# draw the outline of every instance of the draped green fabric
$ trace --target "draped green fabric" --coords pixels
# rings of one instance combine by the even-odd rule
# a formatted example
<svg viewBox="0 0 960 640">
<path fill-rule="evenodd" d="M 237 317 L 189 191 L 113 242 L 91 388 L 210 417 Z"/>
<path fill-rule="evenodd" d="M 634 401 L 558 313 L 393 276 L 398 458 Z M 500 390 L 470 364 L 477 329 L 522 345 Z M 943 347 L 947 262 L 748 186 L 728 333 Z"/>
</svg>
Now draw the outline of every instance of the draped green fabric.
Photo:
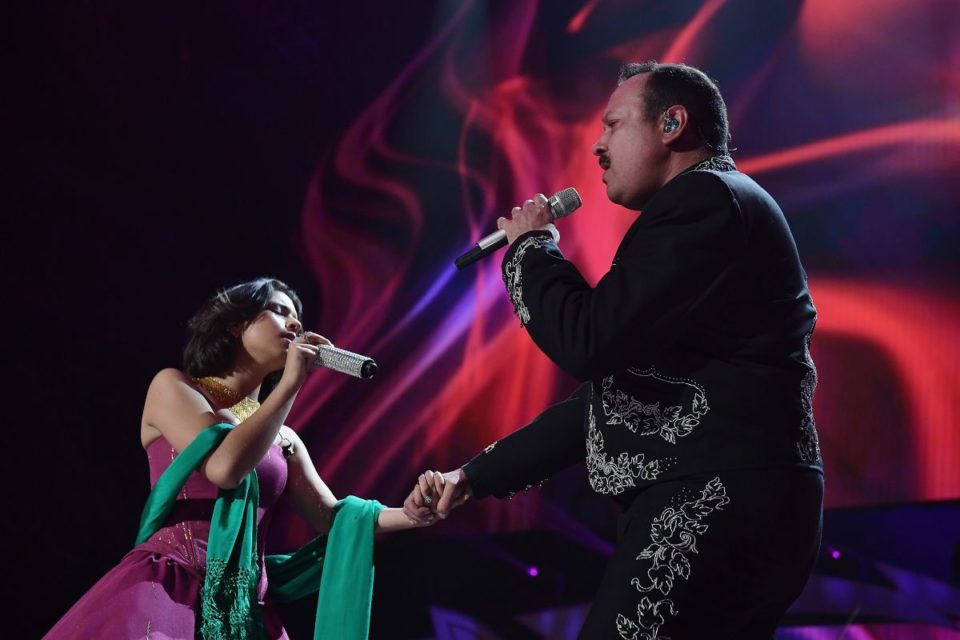
<svg viewBox="0 0 960 640">
<path fill-rule="evenodd" d="M 295 553 L 287 556 L 273 555 L 265 558 L 268 575 L 268 595 L 275 600 L 293 600 L 319 590 L 314 635 L 315 640 L 344 639 L 364 639 L 368 637 L 374 575 L 373 554 L 373 540 L 376 520 L 383 505 L 377 501 L 347 496 L 334 506 L 334 521 L 328 536 L 314 539 Z"/>
<path fill-rule="evenodd" d="M 364 640 L 368 637 L 373 581 L 373 539 L 375 526 L 382 504 L 349 496 L 336 504 L 329 534 L 315 539 L 293 554 L 265 556 L 270 598 L 289 601 L 319 591 L 314 639 Z M 257 598 L 257 587 L 260 575 L 257 559 L 256 511 L 258 506 L 259 488 L 255 471 L 251 471 L 237 488 L 230 490 L 221 489 L 214 508 L 208 545 L 206 574 L 201 596 L 200 633 L 205 640 L 253 640 L 264 636 Z M 143 510 L 136 545 L 144 542 L 163 525 L 181 488 L 190 474 L 223 439 L 234 425 L 221 423 L 210 426 L 176 457 L 154 486 Z"/>
<path fill-rule="evenodd" d="M 141 544 L 161 528 L 173 507 L 177 495 L 191 472 L 199 466 L 207 455 L 222 441 L 232 427 L 229 423 L 219 423 L 210 426 L 198 435 L 190 445 L 178 454 L 158 480 L 147 499 L 141 517 L 140 526 L 135 545 Z"/>
</svg>

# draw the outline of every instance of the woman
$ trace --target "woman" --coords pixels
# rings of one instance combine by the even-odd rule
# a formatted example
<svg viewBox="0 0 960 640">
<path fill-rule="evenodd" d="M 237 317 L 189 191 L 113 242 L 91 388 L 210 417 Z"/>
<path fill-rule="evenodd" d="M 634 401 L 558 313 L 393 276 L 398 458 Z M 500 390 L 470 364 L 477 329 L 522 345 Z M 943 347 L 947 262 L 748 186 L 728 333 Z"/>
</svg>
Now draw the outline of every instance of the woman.
<svg viewBox="0 0 960 640">
<path fill-rule="evenodd" d="M 432 524 L 434 520 L 414 522 L 397 509 L 355 499 L 345 506 L 356 509 L 349 518 L 335 515 L 342 507 L 318 474 L 298 434 L 283 424 L 322 344 L 330 344 L 325 337 L 301 329 L 301 303 L 294 291 L 280 281 L 262 278 L 218 292 L 189 322 L 183 370 L 165 369 L 156 374 L 147 393 L 141 426 L 141 440 L 148 457 L 153 491 L 144 512 L 138 544 L 70 610 L 46 638 L 101 638 L 288 637 L 274 611 L 264 601 L 268 587 L 263 550 L 270 513 L 284 491 L 296 508 L 317 531 L 338 539 L 340 549 L 357 550 L 355 537 L 372 536 L 372 530 L 388 531 Z M 342 607 L 344 586 L 337 582 L 325 608 L 357 619 L 364 636 L 369 615 L 369 584 L 360 587 L 358 608 Z M 334 586 L 331 566 L 344 567 L 328 544 L 324 582 Z M 256 401 L 266 377 L 279 380 L 261 405 Z M 325 541 L 319 542 L 307 559 L 323 554 Z M 373 580 L 369 562 L 362 580 Z"/>
</svg>

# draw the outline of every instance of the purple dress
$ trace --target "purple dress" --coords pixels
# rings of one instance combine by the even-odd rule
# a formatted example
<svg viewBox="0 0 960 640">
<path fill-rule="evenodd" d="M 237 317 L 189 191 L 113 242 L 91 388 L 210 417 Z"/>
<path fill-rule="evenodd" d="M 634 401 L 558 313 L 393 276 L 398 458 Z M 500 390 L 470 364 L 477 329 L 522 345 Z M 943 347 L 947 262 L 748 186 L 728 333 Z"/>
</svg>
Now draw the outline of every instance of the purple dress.
<svg viewBox="0 0 960 640">
<path fill-rule="evenodd" d="M 219 489 L 196 470 L 188 478 L 165 525 L 146 541 L 129 552 L 73 606 L 44 638 L 48 639 L 71 638 L 124 639 L 145 638 L 159 640 L 195 637 L 200 603 L 200 594 L 204 579 L 210 520 Z M 259 482 L 258 545 L 262 565 L 264 544 L 271 511 L 283 491 L 287 478 L 287 465 L 279 446 L 274 445 L 256 467 Z M 146 447 L 152 487 L 178 453 L 161 437 Z M 288 638 L 278 617 L 269 605 L 262 606 L 267 587 L 265 571 L 260 577 L 259 595 L 267 639 Z"/>
</svg>

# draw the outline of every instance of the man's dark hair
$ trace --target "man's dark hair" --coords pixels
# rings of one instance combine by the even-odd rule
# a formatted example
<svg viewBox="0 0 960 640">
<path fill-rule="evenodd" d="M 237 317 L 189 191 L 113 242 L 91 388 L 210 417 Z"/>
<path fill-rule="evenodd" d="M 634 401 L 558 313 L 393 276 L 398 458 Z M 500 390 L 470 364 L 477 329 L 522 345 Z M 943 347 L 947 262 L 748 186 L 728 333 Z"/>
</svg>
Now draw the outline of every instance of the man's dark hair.
<svg viewBox="0 0 960 640">
<path fill-rule="evenodd" d="M 622 66 L 619 73 L 619 84 L 636 75 L 649 74 L 645 92 L 645 116 L 648 120 L 658 118 L 669 106 L 680 105 L 685 107 L 704 145 L 716 154 L 727 154 L 730 137 L 726 105 L 715 82 L 700 70 L 683 64 L 661 64 L 653 61 L 628 63 Z"/>
<path fill-rule="evenodd" d="M 302 315 L 302 303 L 294 290 L 281 281 L 270 278 L 260 278 L 219 291 L 202 306 L 187 323 L 188 338 L 183 357 L 184 372 L 192 377 L 215 376 L 227 373 L 234 362 L 240 339 L 231 333 L 231 328 L 241 326 L 252 320 L 268 307 L 273 294 L 279 291 L 289 296 L 295 307 L 298 317 Z"/>
</svg>

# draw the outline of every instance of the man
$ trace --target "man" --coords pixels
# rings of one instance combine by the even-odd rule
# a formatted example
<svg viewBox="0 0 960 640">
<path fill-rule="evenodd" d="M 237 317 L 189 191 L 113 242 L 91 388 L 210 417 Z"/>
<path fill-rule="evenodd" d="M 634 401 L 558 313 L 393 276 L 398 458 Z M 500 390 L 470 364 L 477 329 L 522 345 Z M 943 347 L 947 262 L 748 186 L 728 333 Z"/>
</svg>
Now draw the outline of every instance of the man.
<svg viewBox="0 0 960 640">
<path fill-rule="evenodd" d="M 425 473 L 404 507 L 410 517 L 423 518 L 433 507 L 443 516 L 467 497 L 506 496 L 584 458 L 593 490 L 617 500 L 623 508 L 618 543 L 581 633 L 582 638 L 772 638 L 778 620 L 803 588 L 819 548 L 823 493 L 822 464 L 811 408 L 816 372 L 808 350 L 816 316 L 792 235 L 776 202 L 751 179 L 737 170 L 727 151 L 729 137 L 725 104 L 713 81 L 693 67 L 648 62 L 625 65 L 603 116 L 603 133 L 594 146 L 610 201 L 643 213 L 625 234 L 609 272 L 592 289 L 562 253 L 547 226 L 552 218 L 542 194 L 497 221 L 511 243 L 503 262 L 504 279 L 515 311 L 534 342 L 561 368 L 585 382 L 569 399 L 549 408 L 528 425 L 487 448 L 462 468 L 444 475 Z"/>
</svg>

